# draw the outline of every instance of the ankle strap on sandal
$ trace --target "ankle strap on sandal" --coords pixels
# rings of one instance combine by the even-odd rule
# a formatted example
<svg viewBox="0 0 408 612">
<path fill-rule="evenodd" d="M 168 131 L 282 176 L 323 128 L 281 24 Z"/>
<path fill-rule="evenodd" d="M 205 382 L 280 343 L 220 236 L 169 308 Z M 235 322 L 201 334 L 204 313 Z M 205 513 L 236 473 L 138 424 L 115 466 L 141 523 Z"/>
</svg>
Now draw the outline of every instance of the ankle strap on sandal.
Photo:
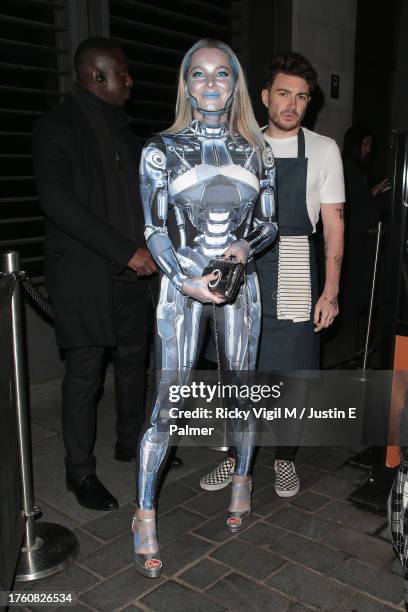
<svg viewBox="0 0 408 612">
<path fill-rule="evenodd" d="M 133 517 L 133 521 L 135 520 L 140 522 L 147 523 L 151 523 L 156 522 L 156 517 L 144 518 L 140 518 L 135 514 Z"/>
</svg>

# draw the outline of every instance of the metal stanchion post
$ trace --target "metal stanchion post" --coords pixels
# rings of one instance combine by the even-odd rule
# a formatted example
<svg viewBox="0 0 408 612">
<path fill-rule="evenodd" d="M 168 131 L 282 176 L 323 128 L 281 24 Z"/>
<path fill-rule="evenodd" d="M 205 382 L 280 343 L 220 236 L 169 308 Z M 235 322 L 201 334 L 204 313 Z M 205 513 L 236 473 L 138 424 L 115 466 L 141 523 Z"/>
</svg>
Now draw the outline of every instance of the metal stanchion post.
<svg viewBox="0 0 408 612">
<path fill-rule="evenodd" d="M 366 380 L 367 361 L 369 349 L 369 344 L 371 335 L 372 321 L 373 310 L 377 277 L 378 269 L 379 250 L 380 246 L 382 229 L 382 221 L 379 221 L 377 227 L 377 232 L 376 245 L 374 259 L 370 297 L 368 315 L 365 343 L 363 354 L 362 378 Z"/>
<path fill-rule="evenodd" d="M 28 381 L 26 365 L 26 348 L 21 281 L 19 277 L 20 269 L 20 257 L 18 252 L 2 253 L 2 271 L 7 274 L 13 274 L 17 277 L 12 300 L 12 328 L 14 388 L 14 394 L 17 416 L 17 428 L 21 477 L 22 500 L 23 506 L 22 510 L 26 525 L 25 534 L 25 539 L 21 552 L 16 574 L 15 581 L 29 581 L 39 579 L 51 575 L 60 571 L 75 559 L 79 550 L 79 544 L 74 534 L 65 527 L 51 523 L 34 521 L 40 510 L 34 506 L 34 499 L 30 434 L 28 388 Z"/>
</svg>

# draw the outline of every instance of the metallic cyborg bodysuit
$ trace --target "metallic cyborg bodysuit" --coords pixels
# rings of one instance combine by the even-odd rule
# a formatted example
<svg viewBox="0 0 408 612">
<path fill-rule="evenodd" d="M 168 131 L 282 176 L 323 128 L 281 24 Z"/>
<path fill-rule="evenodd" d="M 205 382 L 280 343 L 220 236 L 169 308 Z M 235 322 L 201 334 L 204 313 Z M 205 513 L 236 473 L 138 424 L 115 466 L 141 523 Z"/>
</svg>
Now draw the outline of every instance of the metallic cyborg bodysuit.
<svg viewBox="0 0 408 612">
<path fill-rule="evenodd" d="M 224 253 L 231 244 L 243 238 L 250 244 L 246 278 L 234 303 L 216 306 L 216 321 L 221 367 L 226 370 L 237 371 L 255 368 L 261 314 L 260 293 L 252 256 L 272 243 L 277 233 L 274 198 L 275 170 L 271 149 L 265 149 L 260 162 L 254 147 L 238 134 L 231 136 L 227 124 L 213 126 L 194 120 L 188 128 L 176 134 L 163 134 L 152 139 L 143 150 L 140 171 L 141 190 L 145 219 L 145 234 L 149 250 L 163 273 L 157 313 L 157 330 L 160 347 L 156 365 L 161 371 L 158 394 L 147 429 L 141 441 L 138 492 L 140 508 L 153 508 L 158 471 L 165 457 L 169 443 L 168 389 L 171 384 L 184 384 L 196 362 L 199 340 L 213 312 L 212 307 L 184 295 L 181 290 L 185 279 L 192 276 L 200 276 L 211 259 Z M 253 446 L 253 430 L 236 434 L 236 473 L 243 475 L 248 472 Z"/>
</svg>

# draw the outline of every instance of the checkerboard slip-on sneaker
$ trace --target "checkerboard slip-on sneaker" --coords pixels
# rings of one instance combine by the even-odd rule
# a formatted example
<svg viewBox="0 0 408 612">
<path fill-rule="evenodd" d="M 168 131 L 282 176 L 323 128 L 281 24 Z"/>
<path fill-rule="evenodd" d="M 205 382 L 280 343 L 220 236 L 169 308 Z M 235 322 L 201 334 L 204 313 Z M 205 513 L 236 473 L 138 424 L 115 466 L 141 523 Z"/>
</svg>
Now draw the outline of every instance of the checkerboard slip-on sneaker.
<svg viewBox="0 0 408 612">
<path fill-rule="evenodd" d="M 299 492 L 300 485 L 300 481 L 296 471 L 294 463 L 292 461 L 282 460 L 276 460 L 274 465 L 275 473 L 276 473 L 275 488 L 277 495 L 281 497 L 291 497 L 295 495 Z"/>
<path fill-rule="evenodd" d="M 222 489 L 229 485 L 232 481 L 232 476 L 234 472 L 234 463 L 231 459 L 227 458 L 222 462 L 212 471 L 201 478 L 200 483 L 200 487 L 205 490 L 210 491 L 214 491 Z"/>
</svg>

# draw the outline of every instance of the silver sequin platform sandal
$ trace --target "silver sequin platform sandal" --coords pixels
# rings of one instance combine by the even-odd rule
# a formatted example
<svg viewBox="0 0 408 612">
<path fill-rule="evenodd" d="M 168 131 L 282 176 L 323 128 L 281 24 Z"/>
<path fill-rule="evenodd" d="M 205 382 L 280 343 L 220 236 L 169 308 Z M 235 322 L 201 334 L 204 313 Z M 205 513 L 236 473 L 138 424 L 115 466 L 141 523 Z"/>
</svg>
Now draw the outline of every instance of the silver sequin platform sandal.
<svg viewBox="0 0 408 612">
<path fill-rule="evenodd" d="M 227 527 L 231 533 L 236 533 L 242 530 L 247 526 L 251 512 L 250 506 L 249 509 L 244 511 L 227 511 Z M 243 501 L 243 496 L 251 495 L 252 487 L 252 481 L 251 479 L 246 483 L 238 483 L 232 482 L 232 488 L 231 501 L 230 505 L 235 506 L 239 501 Z"/>
<path fill-rule="evenodd" d="M 159 551 L 144 553 L 137 553 L 135 548 L 147 547 L 151 547 L 155 545 L 156 525 L 156 517 L 141 519 L 134 515 L 132 523 L 132 531 L 134 535 L 134 559 L 136 571 L 143 576 L 150 578 L 156 578 L 160 577 L 162 569 L 162 561 L 160 557 Z M 137 523 L 151 524 L 152 528 L 147 529 L 143 536 L 140 535 L 137 529 Z"/>
</svg>

